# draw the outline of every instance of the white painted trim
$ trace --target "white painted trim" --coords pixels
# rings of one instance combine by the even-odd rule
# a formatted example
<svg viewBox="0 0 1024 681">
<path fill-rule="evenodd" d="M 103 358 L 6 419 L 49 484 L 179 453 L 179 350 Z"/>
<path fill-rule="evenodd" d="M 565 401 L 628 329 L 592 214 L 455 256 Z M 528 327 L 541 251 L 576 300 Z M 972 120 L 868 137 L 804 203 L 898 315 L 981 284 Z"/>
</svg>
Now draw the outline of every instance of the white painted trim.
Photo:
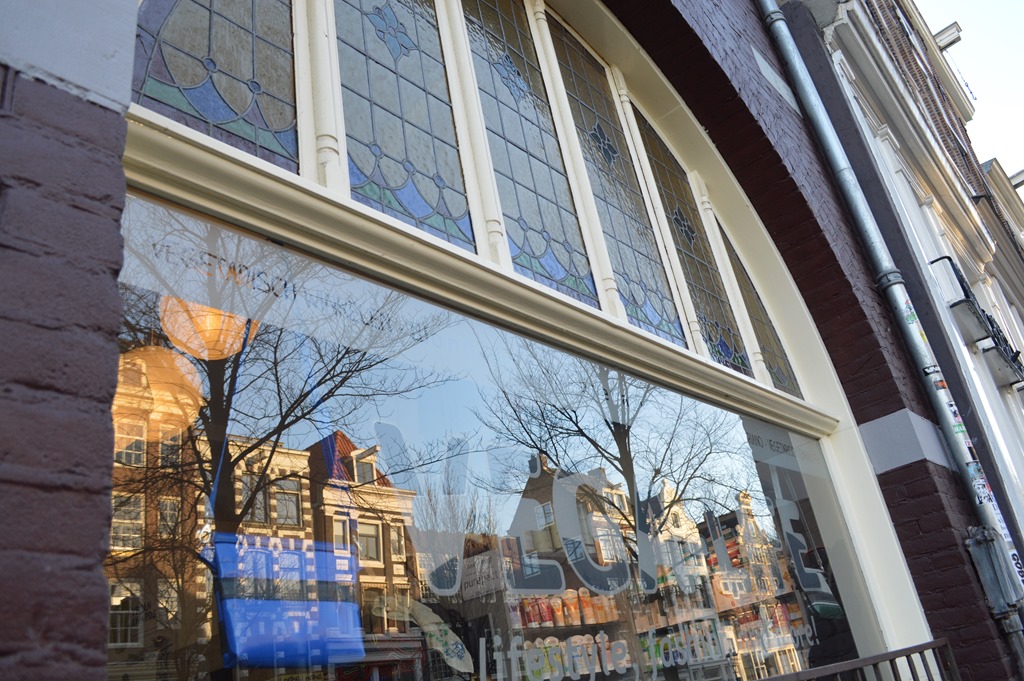
<svg viewBox="0 0 1024 681">
<path fill-rule="evenodd" d="M 527 11 L 540 67 L 545 76 L 546 92 L 557 136 L 566 168 L 566 174 L 574 200 L 582 237 L 590 262 L 601 309 L 617 319 L 627 320 L 626 311 L 621 299 L 598 214 L 585 162 L 548 25 L 547 9 L 543 0 L 527 0 Z"/>
<path fill-rule="evenodd" d="M 486 176 L 492 166 L 487 148 L 486 131 L 479 108 L 475 76 L 459 2 L 440 2 L 441 7 L 435 9 L 441 49 L 444 58 L 449 97 L 453 115 L 458 154 L 460 161 L 476 252 L 495 263 L 511 269 L 511 261 L 497 202 L 496 189 Z"/>
<path fill-rule="evenodd" d="M 671 344 L 529 280 L 504 271 L 438 239 L 428 239 L 409 227 L 308 181 L 188 129 L 141 108 L 131 108 L 125 169 L 130 186 L 229 222 L 398 287 L 491 322 L 624 369 L 655 382 L 814 437 L 822 437 L 833 431 L 839 421 L 824 411 L 692 355 Z"/>
<path fill-rule="evenodd" d="M 300 163 L 300 172 L 303 177 L 320 183 L 327 188 L 345 196 L 349 194 L 349 183 L 339 60 L 333 6 L 331 0 L 305 0 L 295 6 L 302 6 L 308 22 L 307 34 L 310 38 L 308 72 L 311 83 L 302 87 L 302 92 L 310 98 L 312 123 L 309 128 L 313 133 L 313 140 L 307 140 L 302 148 L 308 155 L 307 146 L 312 146 L 312 168 L 304 169 Z M 296 88 L 299 95 L 299 68 L 296 64 Z"/>
</svg>

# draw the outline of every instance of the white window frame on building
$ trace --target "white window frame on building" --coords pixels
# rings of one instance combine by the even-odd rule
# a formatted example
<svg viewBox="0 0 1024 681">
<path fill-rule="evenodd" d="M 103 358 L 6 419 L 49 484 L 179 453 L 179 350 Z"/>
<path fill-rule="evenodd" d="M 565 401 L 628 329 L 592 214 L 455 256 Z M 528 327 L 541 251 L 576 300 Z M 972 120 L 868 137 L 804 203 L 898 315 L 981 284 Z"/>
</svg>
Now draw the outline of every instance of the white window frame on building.
<svg viewBox="0 0 1024 681">
<path fill-rule="evenodd" d="M 529 1 L 526 6 L 570 183 L 601 304 L 599 311 L 516 273 L 512 267 L 464 23 L 455 3 L 439 3 L 438 20 L 448 68 L 447 74 L 477 253 L 469 253 L 352 199 L 349 184 L 333 4 L 325 0 L 294 0 L 293 13 L 300 172 L 295 175 L 136 105 L 131 105 L 124 167 L 131 189 L 225 221 L 240 228 L 541 341 L 614 366 L 661 385 L 819 440 L 842 513 L 821 519 L 832 531 L 850 534 L 861 555 L 837 557 L 839 578 L 871 596 L 846 603 L 861 655 L 914 644 L 931 638 L 897 542 L 851 413 L 816 327 L 768 233 L 696 118 L 606 8 L 586 0 Z M 619 304 L 596 210 L 585 189 L 589 181 L 546 22 L 561 20 L 606 67 L 609 86 L 616 103 L 687 342 L 685 349 L 630 324 Z M 643 112 L 686 173 L 751 365 L 753 377 L 744 376 L 714 362 L 700 333 L 685 279 L 670 247 L 672 241 L 631 107 Z M 794 397 L 774 387 L 724 247 L 725 237 L 733 244 L 775 325 L 804 398 Z M 360 520 L 359 526 L 377 526 L 378 564 L 383 564 L 382 525 Z M 352 467 L 356 485 L 368 482 L 357 458 Z"/>
<path fill-rule="evenodd" d="M 142 548 L 144 540 L 145 526 L 145 498 L 139 494 L 128 494 L 114 493 L 112 497 L 111 551 L 134 551 Z"/>
<path fill-rule="evenodd" d="M 359 548 L 358 553 L 360 564 L 379 565 L 384 565 L 382 530 L 382 524 L 378 522 L 367 521 L 360 519 L 357 524 L 356 533 L 356 543 Z M 364 548 L 363 543 L 364 539 L 372 539 L 375 545 L 376 557 L 369 557 L 368 553 Z M 375 532 L 371 535 L 369 532 L 364 532 L 364 528 L 374 528 Z"/>
<path fill-rule="evenodd" d="M 146 421 L 142 416 L 120 415 L 115 420 L 115 448 L 114 461 L 118 464 L 128 466 L 145 466 L 146 452 Z"/>
<path fill-rule="evenodd" d="M 112 648 L 134 648 L 143 646 L 143 611 L 142 582 L 137 580 L 113 580 L 109 582 L 110 596 L 110 604 L 108 646 Z M 126 609 L 119 608 L 127 601 L 130 607 Z"/>
</svg>

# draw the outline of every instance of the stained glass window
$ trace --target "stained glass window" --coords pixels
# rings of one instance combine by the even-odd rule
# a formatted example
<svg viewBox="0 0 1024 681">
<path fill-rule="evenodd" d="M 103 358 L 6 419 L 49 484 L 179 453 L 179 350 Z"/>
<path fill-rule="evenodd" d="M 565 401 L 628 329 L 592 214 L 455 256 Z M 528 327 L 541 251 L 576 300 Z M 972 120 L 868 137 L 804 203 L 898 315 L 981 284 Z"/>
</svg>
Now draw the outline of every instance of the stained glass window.
<svg viewBox="0 0 1024 681">
<path fill-rule="evenodd" d="M 618 117 L 604 67 L 555 18 L 548 21 L 569 100 L 620 295 L 631 323 L 670 341 L 685 346 L 683 331 L 641 192 L 631 156 Z"/>
<path fill-rule="evenodd" d="M 506 229 L 515 269 L 520 273 L 594 307 L 598 306 L 596 289 L 581 234 L 526 14 L 522 4 L 511 0 L 468 0 L 464 3 L 473 58 Z"/>
<path fill-rule="evenodd" d="M 246 0 L 202 2 L 191 0 L 144 0 L 139 11 L 133 83 L 133 101 L 181 123 L 293 172 L 297 171 L 298 155 L 290 1 L 282 0 Z"/>
<path fill-rule="evenodd" d="M 434 6 L 432 0 L 335 0 L 335 10 L 349 169 L 353 199 L 468 250 L 475 250 L 464 181 L 457 146 L 453 115 Z"/>
<path fill-rule="evenodd" d="M 774 386 L 778 389 L 798 397 L 803 397 L 790 362 L 772 321 L 746 269 L 728 238 L 723 231 L 723 237 L 737 281 L 741 290 L 745 304 L 753 326 L 756 338 Z"/>
<path fill-rule="evenodd" d="M 676 252 L 684 271 L 702 334 L 712 358 L 717 362 L 749 376 L 753 375 L 748 357 L 709 242 L 685 172 L 653 127 L 635 106 L 634 111 L 670 227 Z"/>
</svg>

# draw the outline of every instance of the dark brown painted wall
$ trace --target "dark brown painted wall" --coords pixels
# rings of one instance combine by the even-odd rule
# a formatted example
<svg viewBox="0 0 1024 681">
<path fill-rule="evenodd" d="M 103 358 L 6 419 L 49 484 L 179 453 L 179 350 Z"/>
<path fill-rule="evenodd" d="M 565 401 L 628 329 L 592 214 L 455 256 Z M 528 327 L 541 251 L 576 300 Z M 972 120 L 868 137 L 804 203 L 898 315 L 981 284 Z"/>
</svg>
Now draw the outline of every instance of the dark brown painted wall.
<svg viewBox="0 0 1024 681">
<path fill-rule="evenodd" d="M 751 0 L 657 0 L 649 2 L 610 0 L 607 4 L 653 58 L 704 127 L 744 189 L 781 252 L 804 297 L 831 356 L 858 422 L 865 423 L 905 408 L 926 416 L 930 414 L 883 299 L 877 294 L 864 257 L 803 118 L 773 89 L 757 67 L 751 45 L 782 75 L 784 71 Z"/>
<path fill-rule="evenodd" d="M 117 375 L 116 333 L 121 317 L 116 282 L 122 251 L 119 222 L 126 186 L 121 163 L 126 125 L 121 115 L 22 76 L 0 64 L 0 387 L 0 571 L 3 615 L 0 619 L 0 677 L 7 679 L 105 679 L 109 593 L 101 567 L 109 536 L 113 436 L 109 412 Z"/>
</svg>

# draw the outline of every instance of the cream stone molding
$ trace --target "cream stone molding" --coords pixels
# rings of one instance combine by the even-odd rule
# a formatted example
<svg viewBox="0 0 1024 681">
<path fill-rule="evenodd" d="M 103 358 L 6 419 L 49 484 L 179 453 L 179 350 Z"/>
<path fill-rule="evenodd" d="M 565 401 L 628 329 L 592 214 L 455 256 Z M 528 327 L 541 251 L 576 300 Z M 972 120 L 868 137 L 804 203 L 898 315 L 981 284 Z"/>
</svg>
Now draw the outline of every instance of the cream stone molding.
<svg viewBox="0 0 1024 681">
<path fill-rule="evenodd" d="M 496 266 L 404 225 L 324 188 L 252 157 L 140 108 L 131 107 L 124 167 L 130 187 L 196 210 L 438 303 L 584 356 L 619 367 L 645 379 L 814 438 L 823 438 L 835 430 L 840 420 L 807 403 L 760 384 L 637 329 L 622 320 L 552 292 L 540 284 L 502 271 Z"/>
<path fill-rule="evenodd" d="M 476 211 L 482 216 L 485 234 L 477 239 L 479 251 L 487 254 L 491 261 L 508 270 L 514 268 L 502 212 L 496 178 L 491 170 L 494 166 L 490 154 L 485 120 L 478 95 L 478 87 L 468 35 L 463 18 L 464 14 L 462 3 L 457 1 L 440 3 L 439 24 L 443 34 L 450 34 L 451 40 L 445 40 L 442 34 L 442 47 L 450 46 L 448 64 L 452 89 L 458 91 L 456 111 L 462 112 L 461 120 L 468 142 L 461 145 L 467 148 L 466 160 L 470 162 L 464 165 L 467 187 L 467 198 L 476 204 Z"/>
<path fill-rule="evenodd" d="M 307 86 L 297 72 L 297 87 L 310 99 L 314 130 L 316 181 L 333 191 L 342 192 L 348 191 L 349 183 L 346 142 L 342 122 L 344 118 L 342 103 L 340 69 L 333 5 L 329 0 L 307 0 L 297 5 L 305 8 L 308 22 L 308 36 L 318 38 L 309 41 L 308 50 L 309 60 L 308 71 L 310 83 L 316 83 L 318 87 Z M 304 177 L 308 177 L 303 168 L 312 164 L 300 162 L 300 172 Z"/>
</svg>

